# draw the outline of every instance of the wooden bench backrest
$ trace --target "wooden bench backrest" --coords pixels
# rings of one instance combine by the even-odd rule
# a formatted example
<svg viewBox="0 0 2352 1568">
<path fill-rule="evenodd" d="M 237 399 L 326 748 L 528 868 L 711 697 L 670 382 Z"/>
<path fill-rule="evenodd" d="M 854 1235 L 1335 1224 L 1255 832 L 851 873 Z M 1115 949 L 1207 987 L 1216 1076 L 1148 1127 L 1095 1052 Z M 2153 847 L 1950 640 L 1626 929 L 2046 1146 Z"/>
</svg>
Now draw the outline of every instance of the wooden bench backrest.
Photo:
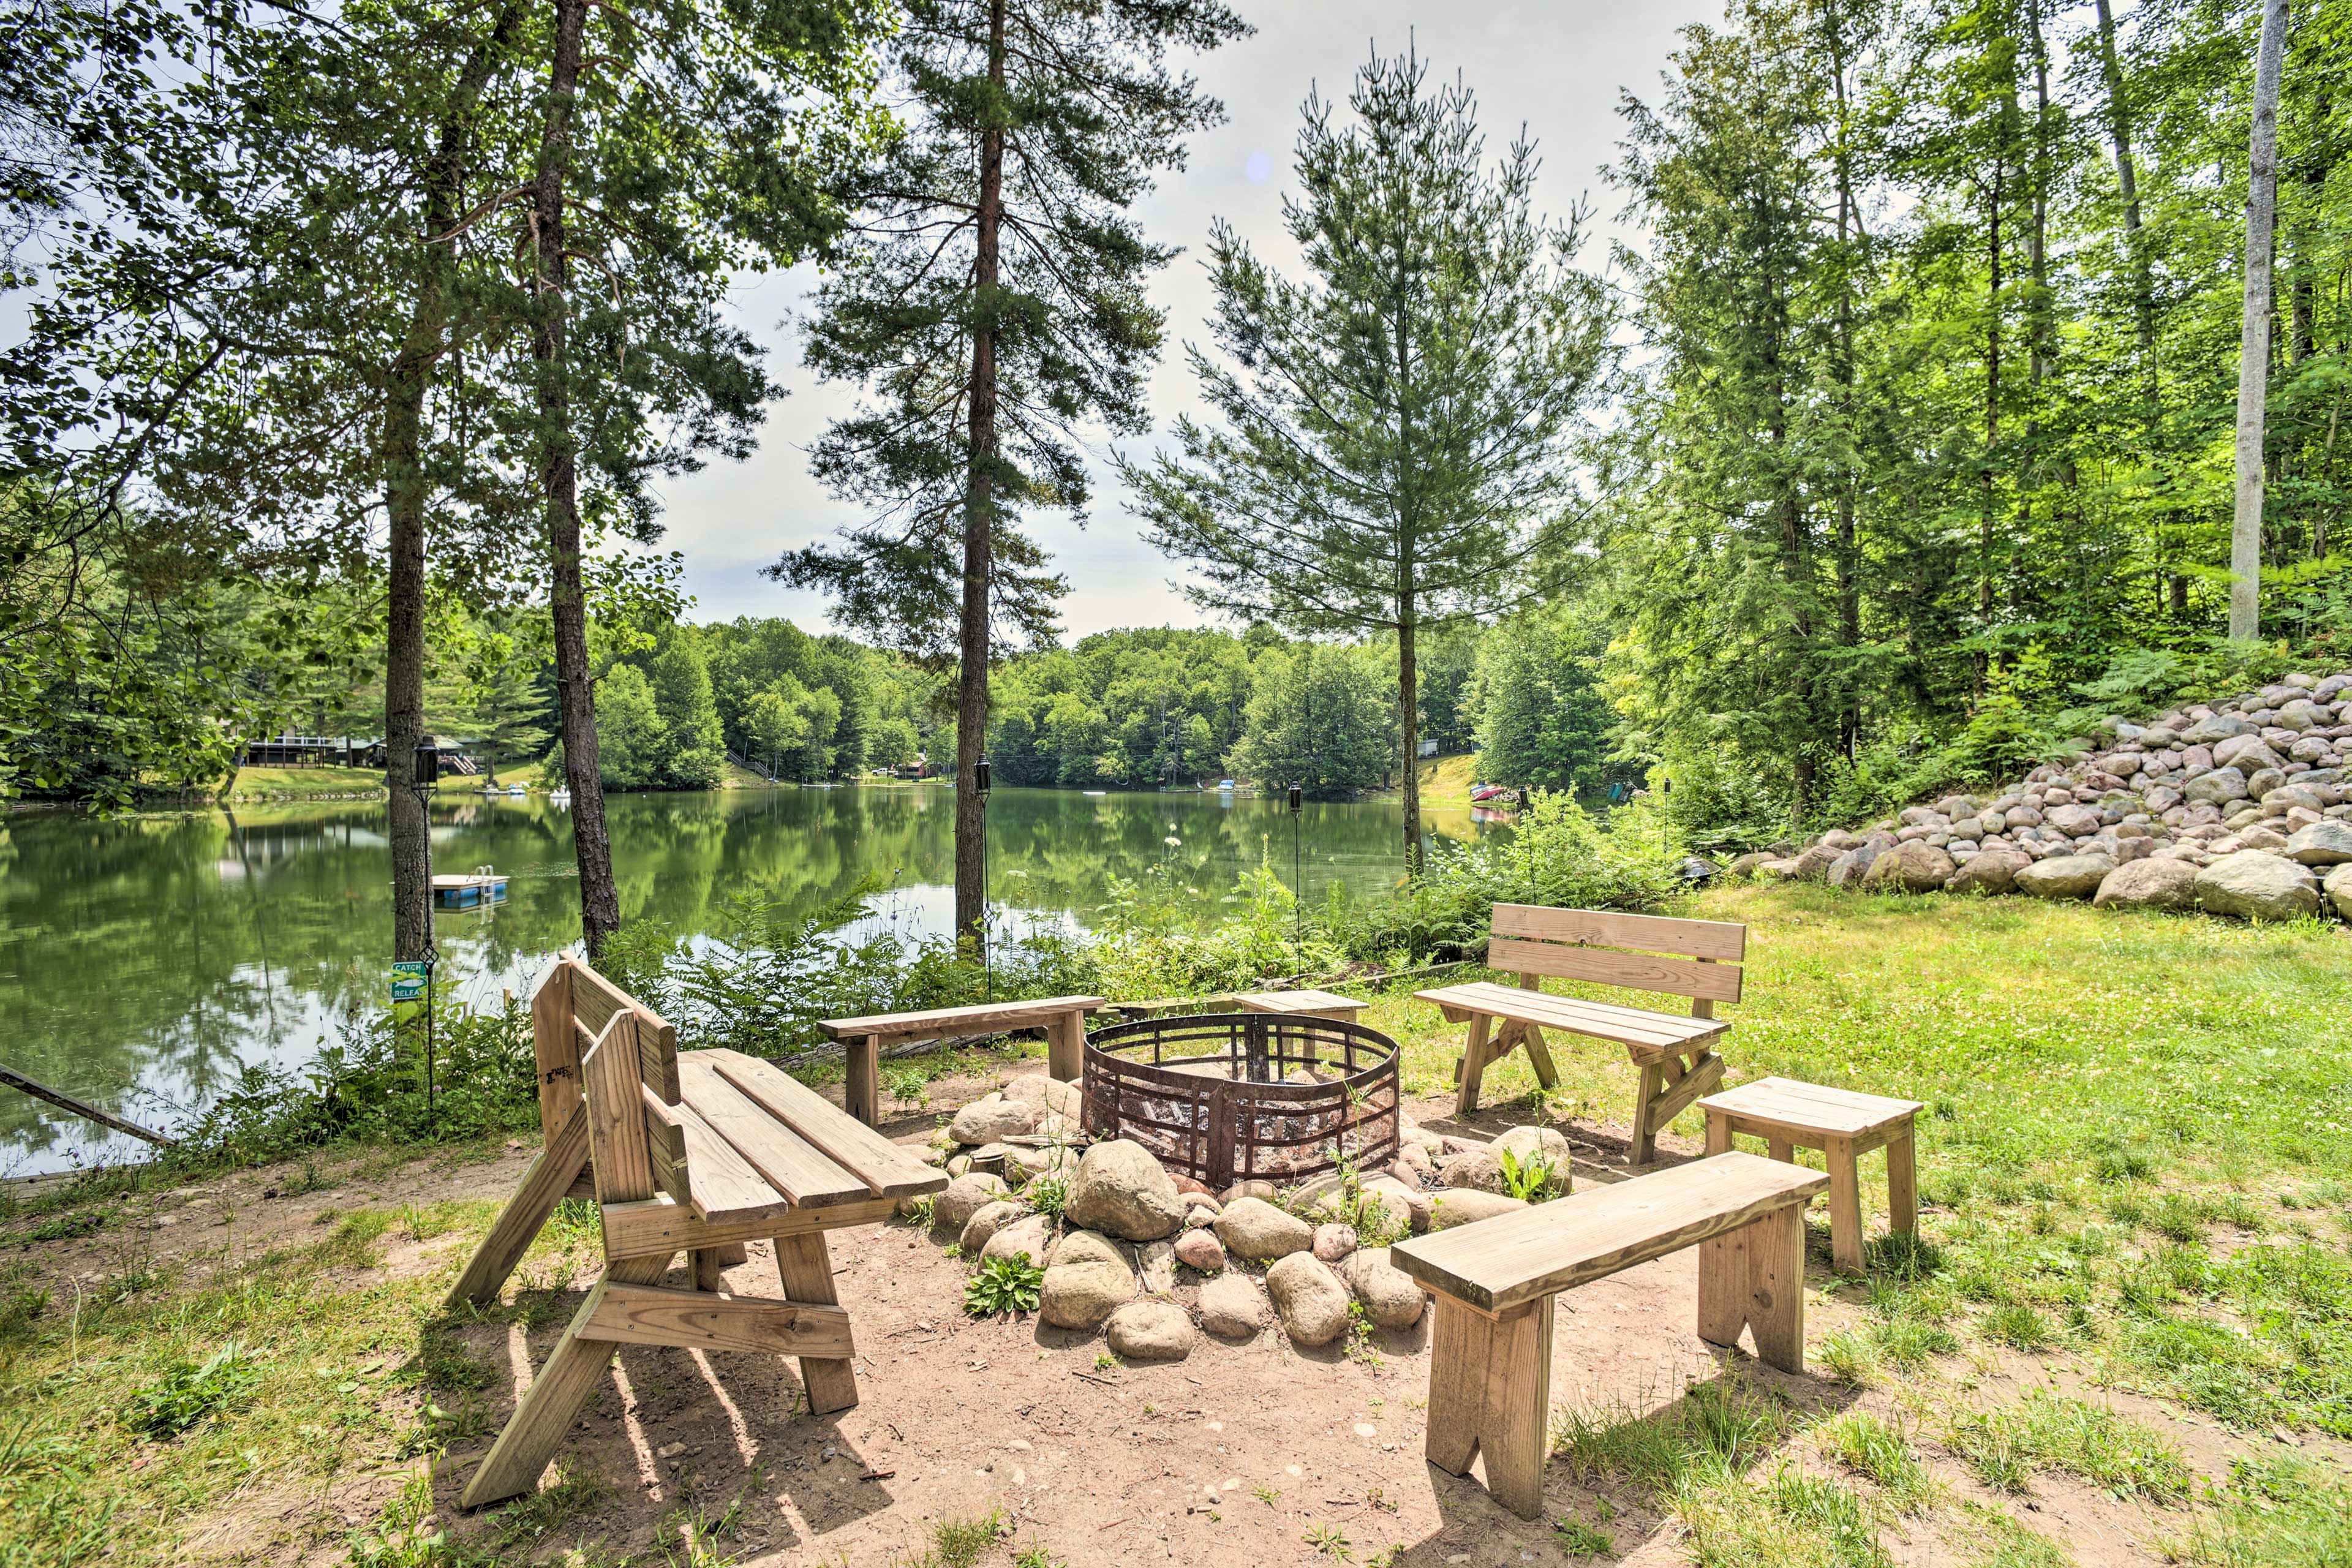
<svg viewBox="0 0 2352 1568">
<path fill-rule="evenodd" d="M 543 1134 L 550 1143 L 587 1094 L 593 1170 L 599 1197 L 604 1203 L 649 1197 L 658 1189 L 684 1198 L 685 1159 L 682 1130 L 667 1108 L 681 1101 L 676 1032 L 664 1019 L 580 961 L 567 956 L 558 961 L 532 998 L 532 1021 Z"/>
<path fill-rule="evenodd" d="M 1694 998 L 1693 1016 L 1709 1018 L 1717 1002 L 1735 1003 L 1740 999 L 1746 931 L 1743 924 L 1499 903 L 1495 906 L 1487 962 L 1490 968 L 1520 973 L 1530 986 L 1538 976 L 1567 978 Z"/>
<path fill-rule="evenodd" d="M 1804 1204 L 1829 1185 L 1826 1173 L 1751 1154 L 1733 1152 L 1397 1243 L 1390 1252 L 1395 1265 L 1430 1289 L 1491 1313 L 1589 1282 L 1736 1229 L 1782 1207 Z"/>
</svg>

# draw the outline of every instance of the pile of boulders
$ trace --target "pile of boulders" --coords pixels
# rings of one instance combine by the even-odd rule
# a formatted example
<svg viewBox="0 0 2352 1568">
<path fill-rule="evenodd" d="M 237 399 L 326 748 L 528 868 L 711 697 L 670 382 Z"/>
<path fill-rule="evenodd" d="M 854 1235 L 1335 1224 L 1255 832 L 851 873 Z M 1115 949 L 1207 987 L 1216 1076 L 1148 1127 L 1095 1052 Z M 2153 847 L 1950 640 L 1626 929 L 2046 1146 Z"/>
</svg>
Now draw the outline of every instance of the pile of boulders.
<svg viewBox="0 0 2352 1568">
<path fill-rule="evenodd" d="M 2192 909 L 2270 921 L 2330 910 L 2352 919 L 2352 798 L 2345 781 L 2352 763 L 2352 673 L 2319 678 L 2298 674 L 2234 700 L 2175 709 L 2145 725 L 2110 717 L 2072 763 L 2037 767 L 2021 784 L 1991 795 L 1953 795 L 1856 831 L 1836 830 L 1733 859 L 1731 875 L 1916 893 L 1938 889 L 2090 900 L 2101 908 Z"/>
<path fill-rule="evenodd" d="M 1134 1361 L 1177 1360 L 1191 1354 L 1198 1329 L 1221 1339 L 1248 1340 L 1275 1323 L 1298 1346 L 1327 1346 L 1348 1333 L 1359 1312 L 1371 1326 L 1392 1331 L 1412 1328 L 1426 1308 L 1423 1288 L 1391 1262 L 1382 1238 L 1465 1224 L 1526 1205 L 1508 1193 L 1502 1155 L 1509 1152 L 1521 1172 L 1537 1162 L 1556 1175 L 1548 1197 L 1567 1192 L 1570 1152 L 1562 1135 L 1547 1128 L 1516 1127 L 1491 1142 L 1442 1136 L 1405 1121 L 1396 1159 L 1377 1173 L 1325 1174 L 1287 1188 L 1254 1179 L 1213 1194 L 1200 1183 L 1169 1173 L 1142 1144 L 1120 1138 L 1087 1144 L 1078 1128 L 1078 1087 L 1037 1074 L 1016 1077 L 1003 1089 L 965 1106 L 919 1152 L 953 1177 L 929 1203 L 933 1235 L 956 1243 L 968 1262 L 1024 1255 L 1044 1269 L 1038 1316 L 1054 1328 L 1104 1334 L 1110 1351 Z M 1024 1193 L 1043 1176 L 1061 1183 L 1060 1216 L 1033 1210 Z"/>
</svg>

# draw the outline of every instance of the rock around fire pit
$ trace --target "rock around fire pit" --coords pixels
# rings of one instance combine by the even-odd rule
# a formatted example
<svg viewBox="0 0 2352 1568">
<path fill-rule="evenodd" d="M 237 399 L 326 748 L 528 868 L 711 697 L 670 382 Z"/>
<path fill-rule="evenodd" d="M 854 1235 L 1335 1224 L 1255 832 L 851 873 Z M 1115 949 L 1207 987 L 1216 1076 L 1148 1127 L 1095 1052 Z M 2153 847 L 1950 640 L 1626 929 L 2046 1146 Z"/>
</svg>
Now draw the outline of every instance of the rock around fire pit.
<svg viewBox="0 0 2352 1568">
<path fill-rule="evenodd" d="M 1373 1171 L 1395 1158 L 1400 1138 L 1398 1046 L 1387 1036 L 1353 1023 L 1300 1015 L 1222 1014 L 1143 1020 L 1091 1033 L 1083 1061 L 1083 1126 L 1096 1139 L 1129 1139 L 1149 1149 L 1168 1169 L 1220 1190 L 1241 1179 L 1294 1182 L 1337 1168 L 1342 1159 Z"/>
</svg>

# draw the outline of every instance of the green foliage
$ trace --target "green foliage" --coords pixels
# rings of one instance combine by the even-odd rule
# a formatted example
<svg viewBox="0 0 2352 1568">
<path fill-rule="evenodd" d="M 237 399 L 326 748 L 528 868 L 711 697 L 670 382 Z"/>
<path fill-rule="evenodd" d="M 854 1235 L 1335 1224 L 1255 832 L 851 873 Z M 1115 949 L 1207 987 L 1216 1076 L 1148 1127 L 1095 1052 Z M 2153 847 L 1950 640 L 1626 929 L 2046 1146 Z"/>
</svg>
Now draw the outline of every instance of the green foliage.
<svg viewBox="0 0 2352 1568">
<path fill-rule="evenodd" d="M 229 1411 L 250 1397 L 261 1377 L 255 1357 L 234 1341 L 201 1364 L 181 1360 L 171 1364 L 159 1380 L 137 1391 L 123 1407 L 121 1418 L 125 1426 L 151 1440 L 163 1441 L 176 1437 L 206 1419 Z"/>
<path fill-rule="evenodd" d="M 1021 1198 L 1031 1211 L 1046 1216 L 1057 1225 L 1061 1224 L 1068 1200 L 1068 1190 L 1066 1179 L 1058 1175 L 1041 1175 L 1031 1179 L 1021 1190 Z"/>
<path fill-rule="evenodd" d="M 1506 1150 L 1498 1157 L 1501 1175 L 1507 1195 L 1530 1203 L 1544 1202 L 1567 1185 L 1565 1173 L 1555 1171 L 1549 1161 L 1538 1154 L 1522 1162 L 1513 1152 Z"/>
<path fill-rule="evenodd" d="M 1394 775 L 1399 753 L 1393 700 L 1370 649 L 1303 642 L 1289 649 L 1269 648 L 1255 658 L 1243 730 L 1232 758 L 1236 773 L 1257 780 L 1267 790 L 1295 782 L 1312 798 L 1334 798 L 1373 786 Z"/>
<path fill-rule="evenodd" d="M 1024 1253 L 1015 1256 L 983 1258 L 965 1287 L 963 1300 L 964 1310 L 972 1317 L 987 1317 L 1034 1310 L 1039 1301 L 1045 1270 Z"/>
<path fill-rule="evenodd" d="M 1633 770 L 1612 762 L 1614 717 L 1600 685 L 1598 668 L 1606 636 L 1554 608 L 1527 611 L 1498 625 L 1478 640 L 1474 694 L 1478 714 L 1476 774 L 1483 781 L 1591 796 L 1612 783 L 1633 784 Z"/>
</svg>

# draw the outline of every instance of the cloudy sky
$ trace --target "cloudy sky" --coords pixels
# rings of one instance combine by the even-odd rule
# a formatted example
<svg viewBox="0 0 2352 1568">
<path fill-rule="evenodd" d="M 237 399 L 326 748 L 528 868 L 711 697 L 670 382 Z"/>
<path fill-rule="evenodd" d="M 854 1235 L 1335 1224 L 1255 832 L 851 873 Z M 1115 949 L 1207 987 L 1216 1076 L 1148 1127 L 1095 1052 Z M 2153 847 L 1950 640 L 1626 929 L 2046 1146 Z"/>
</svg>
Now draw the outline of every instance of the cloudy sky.
<svg viewBox="0 0 2352 1568">
<path fill-rule="evenodd" d="M 1344 101 L 1354 72 L 1375 48 L 1392 55 L 1412 43 L 1437 78 L 1459 76 L 1477 95 L 1490 146 L 1500 148 L 1523 124 L 1542 153 L 1541 205 L 1556 215 L 1588 195 L 1602 221 L 1585 258 L 1600 266 L 1622 201 L 1598 173 L 1615 154 L 1621 88 L 1652 99 L 1678 27 L 1720 15 L 1720 0 L 1554 0 L 1550 5 L 1475 0 L 1233 0 L 1258 31 L 1195 64 L 1195 74 L 1227 106 L 1228 122 L 1193 141 L 1188 168 L 1167 177 L 1138 211 L 1147 234 L 1186 249 L 1159 278 L 1154 293 L 1169 312 L 1170 348 L 1152 383 L 1151 411 L 1162 426 L 1194 399 L 1180 344 L 1201 338 L 1209 300 L 1201 256 L 1213 218 L 1223 216 L 1265 256 L 1295 256 L 1279 221 L 1301 104 L 1312 85 Z M 848 405 L 849 388 L 819 384 L 801 368 L 794 323 L 809 275 L 784 273 L 740 288 L 733 303 L 744 324 L 772 344 L 777 374 L 793 391 L 772 409 L 757 455 L 667 485 L 667 547 L 683 552 L 696 620 L 783 614 L 814 629 L 825 617 L 819 595 L 784 590 L 758 574 L 782 552 L 829 534 L 852 514 L 808 478 L 805 447 Z M 1171 584 L 1172 566 L 1139 539 L 1121 489 L 1105 473 L 1084 530 L 1052 513 L 1032 522 L 1072 584 L 1063 616 L 1072 637 L 1124 625 L 1197 624 L 1202 618 Z"/>
</svg>

